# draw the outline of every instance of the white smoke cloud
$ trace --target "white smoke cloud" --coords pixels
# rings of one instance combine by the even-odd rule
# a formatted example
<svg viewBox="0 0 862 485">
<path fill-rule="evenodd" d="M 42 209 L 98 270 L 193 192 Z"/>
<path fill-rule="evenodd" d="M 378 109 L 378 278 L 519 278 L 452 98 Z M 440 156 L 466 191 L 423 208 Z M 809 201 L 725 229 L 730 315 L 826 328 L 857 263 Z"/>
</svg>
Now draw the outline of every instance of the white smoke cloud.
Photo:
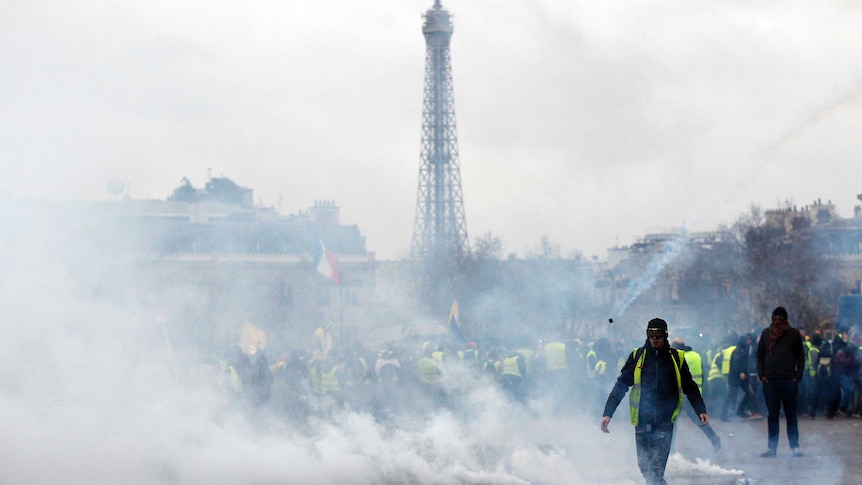
<svg viewBox="0 0 862 485">
<path fill-rule="evenodd" d="M 355 408 L 311 401 L 307 410 L 291 410 L 300 417 L 287 418 L 277 404 L 253 411 L 232 401 L 219 386 L 214 367 L 191 347 L 170 344 L 180 330 L 159 320 L 159 291 L 137 273 L 127 254 L 86 242 L 94 237 L 29 220 L 25 231 L 10 226 L 0 248 L 0 335 L 4 350 L 0 355 L 0 461 L 4 483 L 232 484 L 333 483 L 511 484 L 640 483 L 630 425 L 623 419 L 616 421 L 612 435 L 600 434 L 596 417 L 587 413 L 583 402 L 574 402 L 570 409 L 557 410 L 548 398 L 539 396 L 524 405 L 512 403 L 497 386 L 456 367 L 448 371 L 444 384 L 452 398 L 448 409 L 435 410 L 416 401 L 410 411 L 382 420 Z M 698 469 L 711 476 L 728 473 L 713 464 L 674 457 L 672 470 L 684 475 Z"/>
</svg>

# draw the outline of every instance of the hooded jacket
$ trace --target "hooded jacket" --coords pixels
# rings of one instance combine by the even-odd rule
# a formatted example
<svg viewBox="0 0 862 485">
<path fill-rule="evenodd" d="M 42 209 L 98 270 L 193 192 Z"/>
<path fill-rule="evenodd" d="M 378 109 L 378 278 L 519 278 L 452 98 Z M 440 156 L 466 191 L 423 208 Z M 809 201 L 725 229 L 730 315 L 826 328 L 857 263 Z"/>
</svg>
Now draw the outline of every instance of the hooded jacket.
<svg viewBox="0 0 862 485">
<path fill-rule="evenodd" d="M 749 374 L 749 340 L 751 337 L 747 334 L 741 336 L 734 350 L 731 355 L 730 368 L 728 379 L 729 384 L 738 387 L 742 386 L 743 382 L 740 378 L 740 374 Z"/>
</svg>

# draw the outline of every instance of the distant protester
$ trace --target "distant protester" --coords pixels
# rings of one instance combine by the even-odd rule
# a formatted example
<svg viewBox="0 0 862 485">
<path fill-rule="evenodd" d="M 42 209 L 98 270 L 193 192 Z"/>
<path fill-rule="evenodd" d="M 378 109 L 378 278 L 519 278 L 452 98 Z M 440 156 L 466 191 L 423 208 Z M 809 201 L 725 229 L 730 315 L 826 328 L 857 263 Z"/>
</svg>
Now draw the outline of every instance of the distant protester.
<svg viewBox="0 0 862 485">
<path fill-rule="evenodd" d="M 759 456 L 764 457 L 776 457 L 779 434 L 779 417 L 782 406 L 786 418 L 787 434 L 790 447 L 794 456 L 802 456 L 799 446 L 799 436 L 797 414 L 797 403 L 798 387 L 803 377 L 806 354 L 801 333 L 789 325 L 787 310 L 780 306 L 773 311 L 771 325 L 762 331 L 758 344 L 757 359 L 758 376 L 762 383 L 768 412 L 768 449 Z"/>
<path fill-rule="evenodd" d="M 749 334 L 742 334 L 735 348 L 731 354 L 730 369 L 728 376 L 729 392 L 721 415 L 727 417 L 734 407 L 736 416 L 742 418 L 762 419 L 761 415 L 756 412 L 755 398 L 749 376 L 749 349 L 753 342 L 753 337 Z M 742 398 L 737 400 L 738 393 L 742 393 Z"/>
<path fill-rule="evenodd" d="M 856 412 L 854 403 L 859 376 L 860 364 L 855 344 L 849 338 L 845 340 L 836 335 L 836 341 L 833 347 L 834 355 L 833 363 L 840 384 L 841 394 L 837 412 L 842 416 L 849 416 Z"/>
<path fill-rule="evenodd" d="M 814 335 L 811 340 L 812 347 L 809 351 L 809 357 L 814 376 L 814 383 L 809 404 L 809 418 L 814 419 L 818 411 L 823 407 L 827 419 L 833 419 L 836 415 L 840 397 L 840 386 L 837 374 L 833 371 L 832 352 L 830 344 L 819 335 Z"/>
</svg>

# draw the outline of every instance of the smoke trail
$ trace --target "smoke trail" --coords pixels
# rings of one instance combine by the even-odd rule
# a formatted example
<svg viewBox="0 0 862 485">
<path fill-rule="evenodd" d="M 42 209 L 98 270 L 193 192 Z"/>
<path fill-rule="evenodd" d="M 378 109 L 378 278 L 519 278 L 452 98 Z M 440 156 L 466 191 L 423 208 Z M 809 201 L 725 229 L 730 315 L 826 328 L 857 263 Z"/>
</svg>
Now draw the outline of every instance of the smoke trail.
<svg viewBox="0 0 862 485">
<path fill-rule="evenodd" d="M 718 192 L 702 205 L 707 208 L 730 202 L 736 198 L 737 194 L 745 190 L 759 179 L 762 172 L 766 169 L 768 162 L 775 158 L 784 146 L 793 141 L 800 138 L 805 132 L 834 114 L 838 109 L 855 104 L 862 96 L 862 83 L 855 83 L 856 87 L 845 94 L 815 110 L 782 132 L 776 141 L 761 149 L 762 157 L 759 163 L 753 164 L 755 168 L 753 174 L 738 182 L 734 187 Z"/>
<path fill-rule="evenodd" d="M 767 162 L 775 157 L 783 146 L 801 136 L 808 130 L 835 113 L 840 108 L 854 104 L 862 97 L 862 83 L 857 83 L 855 89 L 815 110 L 810 114 L 783 132 L 775 142 L 768 145 L 764 151 L 763 161 L 758 165 L 755 176 L 746 178 L 734 187 L 715 192 L 700 204 L 693 218 L 688 221 L 697 221 L 701 216 L 717 206 L 730 201 L 757 179 L 757 175 L 766 167 Z M 630 281 L 623 299 L 615 302 L 611 317 L 618 317 L 645 291 L 651 287 L 663 269 L 680 254 L 686 243 L 684 232 L 666 242 L 662 250 L 649 262 L 644 274 Z"/>
<path fill-rule="evenodd" d="M 816 110 L 811 114 L 782 133 L 778 140 L 766 148 L 766 159 L 774 157 L 781 148 L 788 143 L 798 138 L 810 128 L 816 125 L 833 114 L 840 108 L 854 104 L 862 97 L 862 83 L 857 83 L 855 89 Z"/>
<path fill-rule="evenodd" d="M 662 270 L 682 252 L 685 247 L 686 241 L 686 233 L 684 231 L 665 242 L 660 252 L 653 258 L 649 262 L 643 274 L 638 277 L 631 279 L 627 288 L 623 299 L 615 302 L 612 314 L 613 317 L 621 316 L 625 311 L 641 294 L 652 286 Z"/>
</svg>

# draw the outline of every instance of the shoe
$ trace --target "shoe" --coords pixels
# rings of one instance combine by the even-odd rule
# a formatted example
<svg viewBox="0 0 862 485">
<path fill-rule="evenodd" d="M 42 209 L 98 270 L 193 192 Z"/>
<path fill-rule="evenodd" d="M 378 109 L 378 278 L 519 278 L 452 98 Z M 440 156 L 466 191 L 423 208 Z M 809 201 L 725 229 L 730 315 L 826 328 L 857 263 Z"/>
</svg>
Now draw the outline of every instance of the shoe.
<svg viewBox="0 0 862 485">
<path fill-rule="evenodd" d="M 794 457 L 799 457 L 803 456 L 803 454 L 798 447 L 791 449 Z"/>
<path fill-rule="evenodd" d="M 775 457 L 776 455 L 776 451 L 772 449 L 770 449 L 760 454 L 759 456 L 765 458 L 771 457 Z"/>
<path fill-rule="evenodd" d="M 720 439 L 718 436 L 714 436 L 711 440 L 713 446 L 714 452 L 718 452 L 720 451 L 722 446 L 721 443 Z"/>
<path fill-rule="evenodd" d="M 764 416 L 758 413 L 754 413 L 747 419 L 752 420 L 762 420 Z"/>
</svg>

